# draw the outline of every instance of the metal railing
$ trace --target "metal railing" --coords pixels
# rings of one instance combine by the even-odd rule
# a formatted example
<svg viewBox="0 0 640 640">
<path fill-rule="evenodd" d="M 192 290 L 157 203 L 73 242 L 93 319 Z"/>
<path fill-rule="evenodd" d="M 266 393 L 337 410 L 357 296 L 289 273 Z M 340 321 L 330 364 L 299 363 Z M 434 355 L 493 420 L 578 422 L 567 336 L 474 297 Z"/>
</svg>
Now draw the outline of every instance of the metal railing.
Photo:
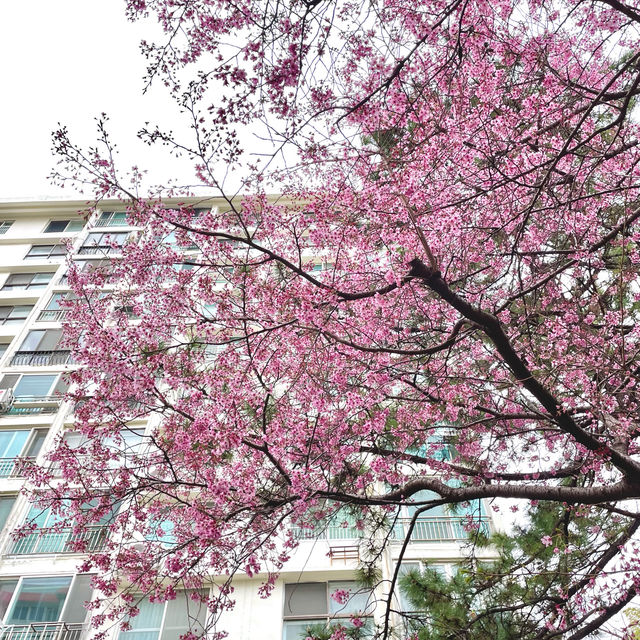
<svg viewBox="0 0 640 640">
<path fill-rule="evenodd" d="M 0 640 L 81 640 L 87 628 L 85 624 L 79 623 L 50 622 L 52 623 L 36 623 L 20 625 L 12 625 L 0 626 Z"/>
<path fill-rule="evenodd" d="M 100 525 L 86 527 L 75 534 L 72 528 L 55 529 L 51 528 L 43 528 L 28 532 L 10 544 L 6 553 L 8 555 L 48 554 L 87 553 L 101 550 L 108 536 L 108 528 Z"/>
<path fill-rule="evenodd" d="M 125 218 L 117 218 L 113 217 L 104 219 L 98 218 L 93 225 L 95 227 L 115 227 L 130 226 L 129 221 Z"/>
<path fill-rule="evenodd" d="M 56 413 L 63 399 L 59 396 L 15 396 L 12 405 L 3 412 L 8 415 L 24 415 Z"/>
<path fill-rule="evenodd" d="M 16 457 L 17 458 L 0 458 L 0 478 L 12 478 L 21 476 L 25 462 L 32 462 L 36 459 L 33 457 L 24 457 L 20 458 Z"/>
<path fill-rule="evenodd" d="M 473 518 L 473 528 L 469 527 L 467 518 L 463 517 L 427 517 L 418 519 L 411 534 L 411 542 L 446 542 L 467 540 L 472 530 L 477 530 L 486 535 L 490 535 L 490 530 L 488 518 Z M 411 519 L 401 519 L 396 522 L 393 532 L 394 538 L 403 541 L 408 533 Z"/>
<path fill-rule="evenodd" d="M 45 309 L 46 310 L 41 311 L 36 321 L 43 322 L 59 322 L 63 320 L 66 315 L 68 311 L 67 309 L 49 310 Z"/>
<path fill-rule="evenodd" d="M 71 362 L 71 350 L 48 350 L 46 351 L 17 351 L 13 356 L 11 363 L 12 366 L 51 366 L 67 364 Z"/>
<path fill-rule="evenodd" d="M 352 526 L 346 526 L 334 525 L 316 529 L 297 527 L 292 528 L 294 538 L 298 540 L 314 540 L 318 539 L 337 540 L 349 540 L 358 539 L 363 536 L 363 532 Z"/>
<path fill-rule="evenodd" d="M 110 256 L 116 254 L 120 254 L 122 251 L 122 246 L 120 245 L 115 246 L 109 245 L 87 245 L 80 248 L 77 253 L 79 255 L 101 255 Z"/>
</svg>

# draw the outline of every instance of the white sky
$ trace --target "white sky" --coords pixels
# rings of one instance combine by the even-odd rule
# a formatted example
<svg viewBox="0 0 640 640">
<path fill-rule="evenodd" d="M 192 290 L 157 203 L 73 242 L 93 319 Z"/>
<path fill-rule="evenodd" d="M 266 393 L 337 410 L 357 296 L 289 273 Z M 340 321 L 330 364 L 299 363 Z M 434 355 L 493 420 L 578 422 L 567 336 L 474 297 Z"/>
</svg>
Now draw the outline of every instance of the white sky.
<svg viewBox="0 0 640 640">
<path fill-rule="evenodd" d="M 104 111 L 110 116 L 112 139 L 120 146 L 122 166 L 129 167 L 135 163 L 149 170 L 156 184 L 172 177 L 183 183 L 190 182 L 190 162 L 171 163 L 155 148 L 151 150 L 136 139 L 136 133 L 145 121 L 164 123 L 175 131 L 177 110 L 160 86 L 142 97 L 145 62 L 137 46 L 143 37 L 151 38 L 153 26 L 129 23 L 124 16 L 124 0 L 21 0 L 2 3 L 2 33 L 0 37 L 0 85 L 2 92 L 0 111 L 0 199 L 55 197 L 69 198 L 78 195 L 68 187 L 62 190 L 51 185 L 47 177 L 55 163 L 51 150 L 51 134 L 58 122 L 68 125 L 73 139 L 88 147 L 96 138 L 94 118 Z"/>
</svg>

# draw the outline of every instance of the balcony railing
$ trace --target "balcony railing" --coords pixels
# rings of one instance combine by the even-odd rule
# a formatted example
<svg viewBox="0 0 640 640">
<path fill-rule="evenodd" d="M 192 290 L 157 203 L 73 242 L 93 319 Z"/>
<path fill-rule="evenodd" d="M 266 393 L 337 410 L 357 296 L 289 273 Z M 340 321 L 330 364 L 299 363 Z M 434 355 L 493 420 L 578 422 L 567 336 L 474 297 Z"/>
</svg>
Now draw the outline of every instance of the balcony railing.
<svg viewBox="0 0 640 640">
<path fill-rule="evenodd" d="M 410 538 L 412 542 L 451 542 L 467 540 L 472 529 L 469 528 L 467 519 L 463 517 L 444 517 L 433 517 L 419 518 L 416 522 Z M 401 519 L 396 522 L 393 532 L 394 538 L 402 541 L 408 533 L 411 519 Z M 473 518 L 473 526 L 486 536 L 490 534 L 489 522 L 487 518 Z"/>
<path fill-rule="evenodd" d="M 7 555 L 46 554 L 59 554 L 78 553 L 78 545 L 82 543 L 82 552 L 94 552 L 102 549 L 108 535 L 108 527 L 96 525 L 85 528 L 75 534 L 71 528 L 58 529 L 44 528 L 31 531 L 12 542 L 7 551 Z"/>
<path fill-rule="evenodd" d="M 24 457 L 20 458 L 0 458 L 0 478 L 13 478 L 21 476 L 25 462 L 33 462 L 34 457 Z"/>
<path fill-rule="evenodd" d="M 345 526 L 335 525 L 337 526 L 329 526 L 325 528 L 314 529 L 298 527 L 292 527 L 294 538 L 298 540 L 315 540 L 319 539 L 336 540 L 350 540 L 357 539 L 363 536 L 363 532 L 352 526 L 343 527 Z"/>
<path fill-rule="evenodd" d="M 70 350 L 50 350 L 46 351 L 17 351 L 14 355 L 11 361 L 11 366 L 51 366 L 62 365 L 70 363 L 72 359 Z"/>
<path fill-rule="evenodd" d="M 36 321 L 43 322 L 61 322 L 67 314 L 67 309 L 50 310 L 46 310 L 41 311 Z"/>
<path fill-rule="evenodd" d="M 115 254 L 120 254 L 122 251 L 122 246 L 118 245 L 117 246 L 107 245 L 85 245 L 78 250 L 78 255 L 106 255 L 111 256 Z"/>
<path fill-rule="evenodd" d="M 61 623 L 53 622 L 51 623 L 36 623 L 21 625 L 8 625 L 0 627 L 0 640 L 81 640 L 85 633 L 87 626 L 80 623 Z"/>
<path fill-rule="evenodd" d="M 129 221 L 125 218 L 108 218 L 104 219 L 100 218 L 95 221 L 93 227 L 116 227 L 129 226 Z"/>
<path fill-rule="evenodd" d="M 24 415 L 56 413 L 63 399 L 59 396 L 15 396 L 12 405 L 3 412 L 8 415 Z"/>
</svg>

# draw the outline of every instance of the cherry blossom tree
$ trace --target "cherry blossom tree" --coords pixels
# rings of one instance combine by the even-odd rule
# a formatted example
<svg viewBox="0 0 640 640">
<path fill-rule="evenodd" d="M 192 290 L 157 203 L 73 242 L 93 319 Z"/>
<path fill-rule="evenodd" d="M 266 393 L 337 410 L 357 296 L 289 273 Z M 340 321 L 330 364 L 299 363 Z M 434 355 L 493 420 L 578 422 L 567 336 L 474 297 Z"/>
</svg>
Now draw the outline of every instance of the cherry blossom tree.
<svg viewBox="0 0 640 640">
<path fill-rule="evenodd" d="M 415 519 L 437 505 L 510 498 L 522 505 L 555 504 L 568 532 L 552 521 L 540 542 L 572 557 L 573 572 L 520 606 L 524 616 L 536 613 L 531 638 L 584 638 L 610 622 L 636 595 L 640 579 L 636 537 L 640 488 L 638 377 L 640 372 L 638 130 L 635 106 L 640 84 L 639 10 L 618 0 L 500 0 L 290 0 L 128 0 L 129 16 L 156 15 L 167 35 L 163 42 L 143 45 L 149 62 L 148 82 L 164 82 L 190 122 L 190 141 L 151 126 L 140 136 L 192 161 L 199 185 L 218 197 L 217 205 L 166 205 L 166 197 L 190 195 L 177 187 L 155 189 L 152 197 L 141 197 L 142 171 L 122 172 L 102 118 L 98 146 L 85 152 L 62 129 L 53 137 L 61 162 L 56 178 L 87 183 L 99 198 L 122 198 L 131 224 L 142 229 L 115 260 L 84 271 L 71 264 L 69 282 L 80 303 L 72 305 L 67 333 L 81 367 L 73 373 L 76 422 L 87 442 L 77 449 L 62 443 L 53 456 L 56 472 L 33 474 L 49 500 L 74 500 L 69 514 L 78 529 L 126 504 L 112 519 L 112 541 L 85 566 L 98 568 L 104 598 L 120 597 L 98 622 L 135 612 L 135 590 L 168 599 L 179 585 L 198 590 L 210 574 L 225 576 L 207 602 L 214 615 L 232 606 L 231 577 L 238 571 L 265 576 L 262 591 L 266 596 L 296 543 L 290 527 L 314 528 L 348 510 L 363 530 L 371 559 L 388 543 L 399 505 L 416 505 Z M 137 418 L 149 418 L 155 426 L 146 446 L 130 452 L 124 465 L 115 461 L 121 439 Z M 390 638 L 393 600 L 387 598 L 380 638 Z M 575 522 L 588 553 L 567 542 Z M 584 528 L 585 517 L 601 524 Z"/>
</svg>

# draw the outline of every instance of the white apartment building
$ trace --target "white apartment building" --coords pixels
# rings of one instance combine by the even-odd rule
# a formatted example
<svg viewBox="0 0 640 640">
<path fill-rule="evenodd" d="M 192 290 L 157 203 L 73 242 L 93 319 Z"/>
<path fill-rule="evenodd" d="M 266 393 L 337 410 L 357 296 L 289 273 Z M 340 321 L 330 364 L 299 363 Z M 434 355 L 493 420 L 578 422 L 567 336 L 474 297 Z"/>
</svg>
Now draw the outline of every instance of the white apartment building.
<svg viewBox="0 0 640 640">
<path fill-rule="evenodd" d="M 0 640 L 81 640 L 92 635 L 84 602 L 92 598 L 91 575 L 76 572 L 83 557 L 68 550 L 72 532 L 51 532 L 48 514 L 33 510 L 22 491 L 21 459 L 44 461 L 45 454 L 62 434 L 74 438 L 71 407 L 60 398 L 66 387 L 63 372 L 71 366 L 69 352 L 58 347 L 65 311 L 59 308 L 59 300 L 69 291 L 65 284 L 66 240 L 73 240 L 73 260 L 94 260 L 111 252 L 101 241 L 105 233 L 120 244 L 132 231 L 118 202 L 105 202 L 85 220 L 77 214 L 87 206 L 80 201 L 0 202 L 0 447 Z M 347 522 L 337 522 L 318 537 L 299 530 L 300 545 L 280 576 L 273 595 L 265 600 L 257 596 L 261 578 L 238 578 L 234 584 L 235 611 L 225 614 L 220 626 L 229 632 L 230 640 L 298 640 L 309 624 L 323 624 L 335 619 L 348 623 L 351 613 L 361 612 L 372 628 L 381 619 L 382 607 L 374 603 L 386 597 L 385 588 L 397 565 L 406 523 L 412 512 L 401 513 L 392 540 L 379 561 L 382 580 L 374 595 L 359 588 L 354 579 L 360 558 L 359 532 Z M 427 564 L 443 572 L 451 572 L 466 550 L 462 517 L 441 510 L 419 520 L 404 557 L 401 572 Z M 166 604 L 143 604 L 129 631 L 110 630 L 113 640 L 175 640 L 188 629 L 187 599 L 180 597 Z M 37 528 L 26 536 L 15 539 L 11 532 L 27 520 L 36 517 Z M 96 526 L 90 533 L 90 548 L 99 549 L 107 534 L 106 527 Z M 354 593 L 348 603 L 340 605 L 329 596 L 338 588 Z M 482 504 L 478 516 L 486 531 L 495 526 Z M 394 599 L 394 608 L 403 609 L 402 595 Z M 134 425 L 142 432 L 149 424 Z M 196 615 L 205 624 L 205 614 Z"/>
</svg>

